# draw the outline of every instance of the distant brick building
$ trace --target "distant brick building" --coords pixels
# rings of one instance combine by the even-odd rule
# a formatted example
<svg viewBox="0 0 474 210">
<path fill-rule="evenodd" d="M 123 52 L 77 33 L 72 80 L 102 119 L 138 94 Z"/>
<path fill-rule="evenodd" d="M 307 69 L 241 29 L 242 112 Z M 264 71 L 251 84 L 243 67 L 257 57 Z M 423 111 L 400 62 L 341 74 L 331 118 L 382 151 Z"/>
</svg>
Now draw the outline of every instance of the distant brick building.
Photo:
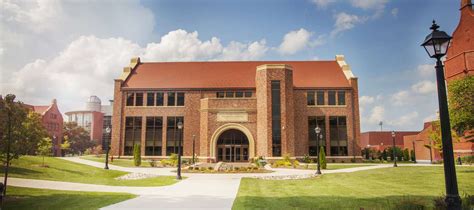
<svg viewBox="0 0 474 210">
<path fill-rule="evenodd" d="M 184 142 L 183 150 L 184 156 L 192 157 L 193 139 L 195 142 L 195 152 L 199 159 L 210 162 L 221 161 L 235 162 L 244 161 L 256 156 L 264 156 L 269 159 L 276 159 L 288 153 L 291 157 L 316 156 L 316 140 L 314 129 L 317 125 L 322 128 L 323 139 L 321 143 L 330 159 L 348 159 L 359 154 L 360 148 L 357 144 L 360 134 L 358 91 L 357 79 L 354 75 L 342 56 L 336 56 L 336 60 L 328 61 L 263 61 L 241 62 L 172 62 L 142 63 L 139 58 L 132 59 L 130 66 L 125 68 L 121 77 L 115 80 L 112 143 L 112 154 L 116 156 L 131 156 L 134 144 L 142 144 L 142 156 L 163 158 L 178 152 L 178 142 L 181 138 Z M 185 127 L 180 131 L 177 126 L 178 122 L 182 122 Z"/>
<path fill-rule="evenodd" d="M 362 133 L 361 132 L 360 145 L 363 148 L 369 148 L 374 149 L 378 151 L 382 151 L 385 149 L 393 146 L 392 134 L 390 133 L 393 131 L 371 131 Z M 405 148 L 403 138 L 404 140 L 404 136 L 410 135 L 414 135 L 419 133 L 419 131 L 396 131 L 395 134 L 395 146 L 399 147 L 403 149 Z"/>
<path fill-rule="evenodd" d="M 24 104 L 24 106 L 33 111 L 41 115 L 42 119 L 42 124 L 46 130 L 52 140 L 53 148 L 53 156 L 61 156 L 61 149 L 60 145 L 62 144 L 63 136 L 63 118 L 61 113 L 58 108 L 56 99 L 53 99 L 51 105 L 38 106 L 34 105 Z"/>
</svg>

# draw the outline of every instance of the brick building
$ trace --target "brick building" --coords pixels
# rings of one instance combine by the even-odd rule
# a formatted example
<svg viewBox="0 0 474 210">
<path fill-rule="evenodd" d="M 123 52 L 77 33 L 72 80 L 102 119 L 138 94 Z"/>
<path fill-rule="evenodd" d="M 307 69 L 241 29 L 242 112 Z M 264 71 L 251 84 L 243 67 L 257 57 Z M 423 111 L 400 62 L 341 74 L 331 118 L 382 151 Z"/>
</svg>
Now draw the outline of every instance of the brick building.
<svg viewBox="0 0 474 210">
<path fill-rule="evenodd" d="M 330 159 L 348 159 L 359 154 L 360 148 L 358 144 L 360 136 L 358 93 L 358 84 L 356 78 L 342 56 L 336 56 L 336 60 L 326 61 L 280 61 L 204 62 L 170 62 L 142 63 L 139 58 L 133 58 L 129 67 L 125 67 L 122 76 L 115 80 L 114 102 L 112 125 L 112 154 L 116 156 L 131 156 L 134 144 L 142 145 L 142 155 L 151 158 L 163 158 L 177 152 L 180 139 L 183 143 L 183 156 L 191 157 L 193 153 L 193 142 L 195 142 L 195 153 L 201 161 L 213 162 L 218 161 L 240 162 L 258 156 L 264 156 L 268 159 L 275 159 L 289 153 L 290 157 L 315 156 L 317 139 L 314 130 L 317 124 L 322 130 L 323 138 L 320 142 Z M 177 127 L 178 121 L 184 124 L 182 130 Z"/>
<path fill-rule="evenodd" d="M 53 147 L 53 156 L 61 156 L 61 149 L 60 145 L 62 144 L 63 136 L 63 118 L 61 113 L 58 108 L 56 99 L 53 99 L 50 105 L 39 106 L 35 105 L 24 104 L 27 108 L 41 115 L 42 124 L 46 130 L 52 141 Z"/>
<path fill-rule="evenodd" d="M 369 148 L 374 149 L 378 151 L 383 151 L 383 150 L 393 146 L 392 134 L 390 133 L 393 131 L 371 131 L 362 133 L 361 132 L 360 145 L 363 148 Z M 403 149 L 405 148 L 404 143 L 404 136 L 410 135 L 414 135 L 419 133 L 419 131 L 395 131 L 395 146 Z"/>
</svg>

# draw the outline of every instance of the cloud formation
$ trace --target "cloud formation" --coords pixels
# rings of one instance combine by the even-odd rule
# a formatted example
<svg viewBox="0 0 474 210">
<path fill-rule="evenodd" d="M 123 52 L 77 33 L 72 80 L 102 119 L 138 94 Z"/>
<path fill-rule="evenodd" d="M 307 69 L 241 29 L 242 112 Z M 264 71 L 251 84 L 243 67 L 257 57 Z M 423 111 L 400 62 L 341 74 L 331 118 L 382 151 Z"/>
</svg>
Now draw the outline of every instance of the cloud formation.
<svg viewBox="0 0 474 210">
<path fill-rule="evenodd" d="M 283 38 L 282 42 L 278 48 L 278 52 L 283 55 L 292 55 L 305 48 L 310 44 L 310 39 L 312 35 L 313 34 L 305 29 L 301 28 L 301 29 L 293 31 L 288 32 Z"/>
<path fill-rule="evenodd" d="M 333 29 L 330 34 L 332 38 L 344 31 L 349 30 L 353 28 L 358 24 L 364 23 L 368 18 L 346 13 L 345 12 L 341 12 L 334 15 L 335 21 L 334 25 L 334 29 Z"/>
</svg>

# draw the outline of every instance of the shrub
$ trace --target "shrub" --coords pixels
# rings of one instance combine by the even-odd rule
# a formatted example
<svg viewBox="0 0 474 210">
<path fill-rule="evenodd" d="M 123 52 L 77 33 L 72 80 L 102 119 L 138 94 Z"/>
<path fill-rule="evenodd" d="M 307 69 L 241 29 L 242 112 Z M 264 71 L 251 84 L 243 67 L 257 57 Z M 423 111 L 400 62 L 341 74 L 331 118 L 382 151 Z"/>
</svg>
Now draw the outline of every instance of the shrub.
<svg viewBox="0 0 474 210">
<path fill-rule="evenodd" d="M 327 168 L 327 164 L 325 152 L 323 147 L 321 145 L 320 149 L 320 153 L 319 156 L 320 164 L 322 169 L 326 169 Z"/>
<path fill-rule="evenodd" d="M 466 193 L 463 193 L 462 198 L 461 196 L 462 202 L 462 209 L 465 210 L 470 210 L 474 208 L 474 195 L 470 195 Z"/>
<path fill-rule="evenodd" d="M 416 157 L 415 156 L 415 150 L 411 150 L 410 153 L 411 161 L 415 161 Z"/>
<path fill-rule="evenodd" d="M 311 163 L 312 160 L 311 159 L 308 154 L 305 154 L 302 159 L 302 162 L 307 163 Z"/>
<path fill-rule="evenodd" d="M 134 165 L 136 166 L 140 166 L 141 164 L 141 148 L 140 144 L 136 144 L 135 143 L 133 152 L 134 158 Z"/>
<path fill-rule="evenodd" d="M 388 157 L 387 152 L 385 148 L 382 153 L 382 156 L 383 160 L 387 161 L 385 160 L 387 160 L 387 155 Z"/>
<path fill-rule="evenodd" d="M 403 159 L 404 161 L 408 161 L 409 159 L 409 153 L 408 148 L 405 148 L 403 151 Z"/>
<path fill-rule="evenodd" d="M 156 167 L 156 161 L 154 160 L 149 160 L 149 163 L 151 167 Z"/>
<path fill-rule="evenodd" d="M 297 168 L 300 164 L 299 161 L 295 160 L 294 162 L 293 160 L 293 168 Z"/>
<path fill-rule="evenodd" d="M 395 203 L 392 209 L 409 210 L 421 210 L 426 209 L 425 203 L 420 199 L 408 197 L 403 197 L 399 202 Z"/>
<path fill-rule="evenodd" d="M 474 162 L 474 156 L 465 156 L 461 158 L 462 163 L 465 164 L 473 164 Z"/>
</svg>

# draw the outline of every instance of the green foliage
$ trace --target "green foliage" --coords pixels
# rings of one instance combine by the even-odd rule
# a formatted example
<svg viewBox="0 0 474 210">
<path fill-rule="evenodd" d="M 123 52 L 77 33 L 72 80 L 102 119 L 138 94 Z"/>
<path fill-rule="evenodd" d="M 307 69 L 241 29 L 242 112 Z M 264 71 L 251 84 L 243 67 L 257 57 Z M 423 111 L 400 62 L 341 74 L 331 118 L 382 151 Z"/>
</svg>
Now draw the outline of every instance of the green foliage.
<svg viewBox="0 0 474 210">
<path fill-rule="evenodd" d="M 319 157 L 318 157 L 320 161 L 320 165 L 322 169 L 326 169 L 327 167 L 327 162 L 325 153 L 324 148 L 324 147 L 321 146 L 320 149 Z"/>
<path fill-rule="evenodd" d="M 415 150 L 411 150 L 410 153 L 411 161 L 415 161 L 416 159 L 416 155 L 415 157 L 416 153 L 415 155 Z"/>
<path fill-rule="evenodd" d="M 88 148 L 93 148 L 96 144 L 96 142 L 91 140 L 90 137 L 90 133 L 82 127 L 78 126 L 76 122 L 66 122 L 68 123 L 64 123 L 63 132 L 66 140 L 67 139 L 70 143 L 70 147 L 69 152 L 73 154 L 81 154 L 85 152 Z"/>
<path fill-rule="evenodd" d="M 71 145 L 69 141 L 67 136 L 64 136 L 64 138 L 63 142 L 60 146 L 63 156 L 64 155 L 68 154 L 69 149 L 70 151 Z"/>
<path fill-rule="evenodd" d="M 463 156 L 465 157 L 461 157 L 461 160 L 463 164 L 470 164 L 470 165 L 474 163 L 474 156 Z"/>
<path fill-rule="evenodd" d="M 178 155 L 174 153 L 171 154 L 169 159 L 164 159 L 160 161 L 161 165 L 166 166 L 172 166 L 174 167 L 178 165 Z"/>
<path fill-rule="evenodd" d="M 395 153 L 398 161 L 402 160 L 403 154 L 403 152 L 401 148 L 395 146 Z M 387 148 L 387 156 L 391 158 L 392 160 L 393 158 L 393 149 L 394 148 L 391 147 Z"/>
<path fill-rule="evenodd" d="M 382 159 L 386 161 L 388 156 L 387 151 L 385 148 L 382 153 Z"/>
<path fill-rule="evenodd" d="M 424 146 L 429 149 L 429 148 L 437 150 L 440 154 L 442 156 L 443 156 L 442 149 L 442 141 L 440 125 L 440 121 L 438 120 L 432 122 L 432 127 L 430 131 L 428 132 L 428 136 L 430 143 L 430 144 Z M 454 131 L 451 132 L 453 142 L 459 142 L 459 138 L 456 132 Z"/>
<path fill-rule="evenodd" d="M 462 134 L 466 131 L 474 128 L 474 76 L 470 75 L 465 77 L 461 79 L 455 80 L 450 83 L 448 87 L 449 95 L 449 102 L 450 122 L 453 129 Z"/>
<path fill-rule="evenodd" d="M 141 148 L 140 144 L 135 144 L 133 149 L 134 163 L 135 166 L 140 166 L 141 164 Z"/>
<path fill-rule="evenodd" d="M 47 156 L 51 156 L 52 154 L 52 142 L 50 138 L 48 137 L 44 137 L 38 144 L 36 154 L 42 156 L 42 160 L 43 160 L 42 164 L 43 168 L 45 166 L 44 161 L 44 157 Z"/>
<path fill-rule="evenodd" d="M 461 208 L 463 210 L 472 210 L 472 209 L 474 206 L 474 195 L 470 195 L 467 193 L 463 193 L 461 196 L 462 205 Z M 433 203 L 436 210 L 443 210 L 448 209 L 445 200 L 445 196 L 443 195 L 444 196 L 436 197 L 433 201 Z"/>
<path fill-rule="evenodd" d="M 405 161 L 409 161 L 410 159 L 409 151 L 408 148 L 405 148 L 403 151 L 403 160 Z"/>
<path fill-rule="evenodd" d="M 312 163 L 313 162 L 311 158 L 310 158 L 308 154 L 305 154 L 302 159 L 302 162 L 307 163 Z"/>
</svg>

